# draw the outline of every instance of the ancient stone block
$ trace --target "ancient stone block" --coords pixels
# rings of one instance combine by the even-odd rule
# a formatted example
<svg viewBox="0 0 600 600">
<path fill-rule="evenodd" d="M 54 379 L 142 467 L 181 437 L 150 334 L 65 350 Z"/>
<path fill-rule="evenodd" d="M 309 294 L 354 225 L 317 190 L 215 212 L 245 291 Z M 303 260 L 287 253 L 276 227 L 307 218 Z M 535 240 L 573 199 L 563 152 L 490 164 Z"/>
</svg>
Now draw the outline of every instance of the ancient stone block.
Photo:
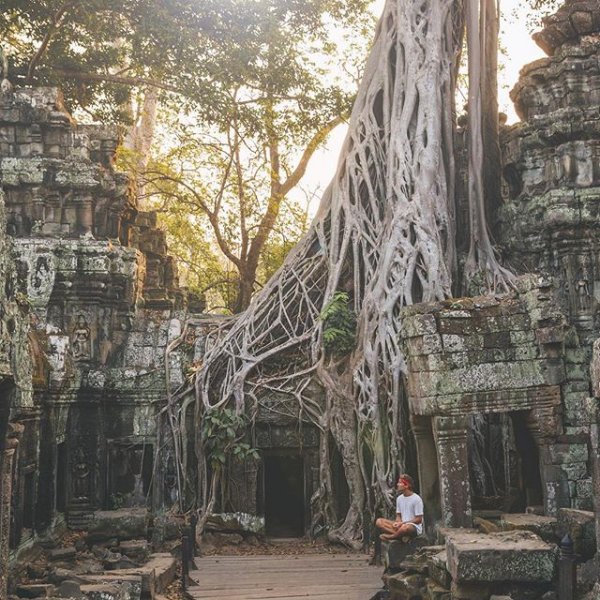
<svg viewBox="0 0 600 600">
<path fill-rule="evenodd" d="M 70 580 L 64 580 L 60 585 L 58 589 L 58 596 L 62 598 L 74 598 L 78 599 L 83 597 L 81 590 L 81 583 L 76 581 Z"/>
<path fill-rule="evenodd" d="M 434 555 L 429 559 L 428 566 L 429 576 L 436 584 L 445 589 L 449 589 L 451 584 L 451 576 L 447 569 L 447 555 L 445 550 L 444 550 Z"/>
<path fill-rule="evenodd" d="M 575 551 L 585 558 L 590 558 L 596 553 L 596 542 L 595 517 L 594 512 L 575 509 L 565 508 L 561 508 L 558 513 L 558 532 L 560 536 L 569 533 L 574 542 L 575 547 Z"/>
<path fill-rule="evenodd" d="M 264 533 L 265 521 L 263 517 L 240 512 L 241 513 L 220 513 L 211 515 L 207 520 L 205 528 L 207 530 L 228 532 L 241 533 L 250 533 L 259 534 Z"/>
<path fill-rule="evenodd" d="M 415 573 L 409 574 L 401 572 L 394 574 L 387 574 L 383 576 L 384 582 L 393 600 L 408 600 L 417 597 L 422 597 L 425 587 L 425 576 Z"/>
<path fill-rule="evenodd" d="M 537 535 L 547 542 L 557 542 L 557 517 L 544 516 L 528 513 L 506 513 L 501 515 L 501 523 L 503 528 L 507 530 L 520 530 L 529 531 Z"/>
<path fill-rule="evenodd" d="M 75 558 L 76 554 L 76 549 L 73 547 L 67 547 L 63 548 L 52 549 L 48 552 L 48 556 L 49 560 L 54 561 L 62 561 L 71 560 Z"/>
<path fill-rule="evenodd" d="M 17 586 L 17 595 L 21 598 L 45 598 L 53 596 L 55 592 L 55 587 L 50 584 L 22 584 Z"/>
<path fill-rule="evenodd" d="M 484 582 L 503 581 L 526 582 L 551 582 L 554 576 L 556 553 L 556 546 L 548 544 L 530 532 L 516 531 L 515 532 L 488 534 L 490 535 L 453 533 L 447 537 L 446 546 L 448 569 L 455 582 Z"/>
<path fill-rule="evenodd" d="M 108 540 L 116 537 L 121 540 L 136 539 L 147 537 L 149 522 L 149 512 L 144 508 L 127 508 L 111 511 L 96 511 L 93 515 L 88 527 L 88 541 Z"/>
<path fill-rule="evenodd" d="M 570 443 L 561 443 L 557 444 L 553 444 L 549 446 L 550 458 L 551 462 L 556 465 L 565 464 L 570 464 L 580 462 L 586 462 L 588 458 L 588 450 L 586 444 Z"/>
<path fill-rule="evenodd" d="M 407 557 L 413 555 L 417 549 L 424 547 L 428 544 L 426 538 L 422 537 L 412 539 L 406 543 L 398 540 L 389 542 L 382 542 L 382 556 L 385 569 L 393 572 L 401 569 L 401 564 Z"/>
</svg>

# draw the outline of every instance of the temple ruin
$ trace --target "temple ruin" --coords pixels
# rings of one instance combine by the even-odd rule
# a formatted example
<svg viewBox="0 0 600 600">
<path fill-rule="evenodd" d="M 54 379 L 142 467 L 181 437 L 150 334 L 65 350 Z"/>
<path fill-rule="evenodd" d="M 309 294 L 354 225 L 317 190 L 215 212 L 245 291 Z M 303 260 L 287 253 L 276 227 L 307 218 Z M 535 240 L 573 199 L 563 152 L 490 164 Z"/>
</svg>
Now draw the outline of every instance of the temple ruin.
<svg viewBox="0 0 600 600">
<path fill-rule="evenodd" d="M 406 388 L 419 489 L 425 501 L 428 541 L 439 544 L 418 549 L 418 561 L 390 557 L 388 584 L 395 598 L 457 599 L 488 598 L 495 593 L 543 599 L 556 588 L 556 543 L 569 532 L 588 570 L 593 563 L 600 526 L 600 11 L 597 0 L 569 0 L 535 38 L 550 56 L 525 67 L 511 95 L 523 122 L 502 129 L 503 173 L 502 205 L 496 208 L 496 239 L 506 261 L 520 274 L 514 293 L 451 299 L 438 304 L 418 304 L 404 309 L 402 342 L 407 360 Z M 156 543 L 181 534 L 165 514 L 180 501 L 176 465 L 165 420 L 167 400 L 185 381 L 187 368 L 202 357 L 204 328 L 213 326 L 199 302 L 178 285 L 176 268 L 154 213 L 140 210 L 130 180 L 113 167 L 120 136 L 114 127 L 77 125 L 63 108 L 60 91 L 52 88 L 18 88 L 0 93 L 0 600 L 14 594 L 30 557 L 45 551 L 56 532 L 85 531 L 93 541 L 117 538 L 124 553 L 140 551 L 130 539 Z M 253 440 L 261 459 L 229 464 L 230 490 L 220 513 L 237 513 L 236 529 L 245 514 L 248 531 L 284 536 L 311 535 L 311 499 L 319 479 L 318 434 L 289 401 L 272 394 L 257 417 Z M 347 509 L 348 492 L 340 457 L 332 447 L 332 460 L 340 462 L 335 511 L 341 518 Z M 524 557 L 510 582 L 495 561 L 500 555 L 510 562 L 517 552 Z M 130 589 L 131 599 L 153 595 L 141 585 Z M 117 576 L 90 575 L 90 586 Z M 166 557 L 153 554 L 154 563 L 174 568 Z M 217 522 L 228 532 L 226 514 Z"/>
</svg>

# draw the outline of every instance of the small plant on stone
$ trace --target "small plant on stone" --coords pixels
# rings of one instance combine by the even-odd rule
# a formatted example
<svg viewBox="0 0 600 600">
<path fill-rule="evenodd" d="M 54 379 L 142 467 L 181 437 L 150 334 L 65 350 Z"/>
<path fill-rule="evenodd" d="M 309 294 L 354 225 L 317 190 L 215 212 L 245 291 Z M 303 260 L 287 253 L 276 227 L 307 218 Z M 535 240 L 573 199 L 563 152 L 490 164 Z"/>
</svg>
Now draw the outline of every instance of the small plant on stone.
<svg viewBox="0 0 600 600">
<path fill-rule="evenodd" d="M 205 414 L 202 424 L 202 432 L 207 454 L 212 467 L 222 467 L 226 462 L 228 455 L 240 460 L 244 460 L 249 458 L 258 459 L 258 451 L 242 440 L 248 426 L 248 418 L 244 415 L 236 414 L 234 410 L 226 408 L 212 410 Z"/>
<path fill-rule="evenodd" d="M 323 309 L 320 314 L 320 318 L 323 323 L 323 343 L 326 351 L 336 356 L 343 356 L 348 354 L 355 348 L 356 342 L 356 314 L 349 307 L 350 298 L 346 292 L 337 291 Z"/>
<path fill-rule="evenodd" d="M 125 498 L 123 494 L 119 492 L 110 495 L 110 502 L 112 510 L 117 510 L 123 508 L 125 504 Z"/>
</svg>

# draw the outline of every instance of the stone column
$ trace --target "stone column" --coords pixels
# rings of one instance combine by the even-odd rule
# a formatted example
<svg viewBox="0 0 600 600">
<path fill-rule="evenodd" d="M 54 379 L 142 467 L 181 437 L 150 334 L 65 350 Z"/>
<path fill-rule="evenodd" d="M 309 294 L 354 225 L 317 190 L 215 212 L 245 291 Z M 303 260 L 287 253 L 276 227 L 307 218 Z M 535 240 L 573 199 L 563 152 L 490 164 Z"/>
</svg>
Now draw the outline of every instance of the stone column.
<svg viewBox="0 0 600 600">
<path fill-rule="evenodd" d="M 460 416 L 458 417 L 433 417 L 433 429 L 436 443 L 439 472 L 439 482 L 443 525 L 451 527 L 472 527 L 471 492 L 468 465 L 467 442 L 467 433 L 469 425 L 469 416 Z"/>
<path fill-rule="evenodd" d="M 552 446 L 557 435 L 561 434 L 560 420 L 553 406 L 532 410 L 527 419 L 527 426 L 538 447 L 539 453 L 541 480 L 545 515 L 556 516 L 559 508 L 570 507 L 569 485 L 566 472 L 552 461 Z"/>
<path fill-rule="evenodd" d="M 590 373 L 592 392 L 593 397 L 589 399 L 588 409 L 588 413 L 590 425 L 590 461 L 592 480 L 592 494 L 596 519 L 596 539 L 599 543 L 600 549 L 600 338 L 594 342 L 592 360 L 590 367 Z M 600 568 L 600 550 L 597 554 L 598 568 Z"/>
<path fill-rule="evenodd" d="M 412 416 L 411 417 L 411 427 L 415 440 L 417 455 L 419 482 L 419 493 L 424 501 L 425 525 L 428 530 L 441 519 L 439 476 L 436 447 L 432 427 L 432 417 Z"/>
<path fill-rule="evenodd" d="M 592 494 L 596 519 L 596 540 L 600 540 L 600 419 L 599 400 L 595 398 L 591 400 L 594 402 L 593 413 L 594 420 L 591 425 L 590 430 L 590 457 L 592 480 Z M 598 566 L 600 569 L 600 551 L 597 555 Z"/>
<path fill-rule="evenodd" d="M 6 600 L 7 596 L 9 549 L 11 514 L 12 486 L 13 462 L 18 444 L 17 438 L 9 437 L 6 441 L 5 447 L 0 458 L 0 487 L 1 491 L 0 498 L 0 600 Z"/>
</svg>

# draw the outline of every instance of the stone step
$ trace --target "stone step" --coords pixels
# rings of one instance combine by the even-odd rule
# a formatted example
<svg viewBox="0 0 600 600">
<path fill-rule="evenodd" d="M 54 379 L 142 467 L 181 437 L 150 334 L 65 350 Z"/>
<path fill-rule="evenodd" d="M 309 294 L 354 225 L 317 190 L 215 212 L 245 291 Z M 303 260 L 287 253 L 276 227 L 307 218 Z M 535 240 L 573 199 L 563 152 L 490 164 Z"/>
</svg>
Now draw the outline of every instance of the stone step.
<svg viewBox="0 0 600 600">
<path fill-rule="evenodd" d="M 21 598 L 45 598 L 53 596 L 56 588 L 50 584 L 40 584 L 26 584 L 18 585 L 16 589 L 17 595 Z"/>
</svg>

